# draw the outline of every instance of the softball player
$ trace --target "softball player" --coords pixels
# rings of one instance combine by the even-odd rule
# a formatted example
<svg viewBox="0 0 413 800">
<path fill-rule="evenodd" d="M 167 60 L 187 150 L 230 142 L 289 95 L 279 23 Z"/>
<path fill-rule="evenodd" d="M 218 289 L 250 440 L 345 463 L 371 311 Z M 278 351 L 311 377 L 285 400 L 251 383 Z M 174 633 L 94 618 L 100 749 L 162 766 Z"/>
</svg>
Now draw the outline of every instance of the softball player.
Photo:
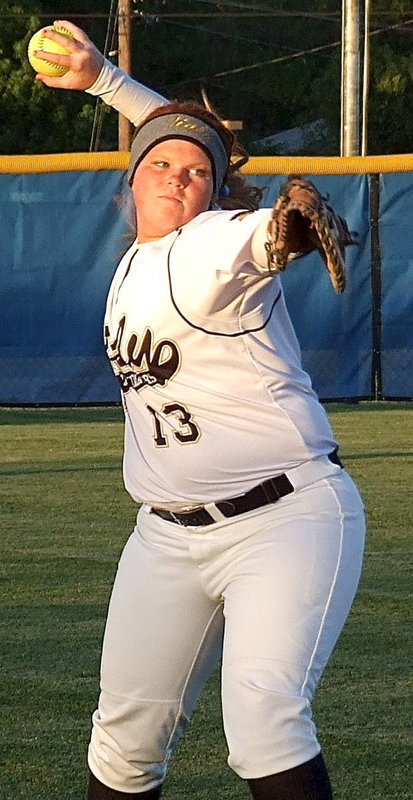
<svg viewBox="0 0 413 800">
<path fill-rule="evenodd" d="M 124 474 L 126 489 L 140 506 L 135 527 L 121 557 L 109 607 L 102 654 L 101 691 L 89 748 L 89 800 L 160 798 L 169 758 L 186 726 L 211 670 L 222 660 L 222 709 L 231 768 L 247 782 L 254 800 L 331 800 L 332 792 L 311 713 L 313 695 L 351 607 L 360 575 L 364 536 L 364 514 L 358 491 L 341 464 L 330 424 L 301 365 L 299 348 L 284 302 L 280 277 L 268 273 L 265 243 L 270 210 L 222 211 L 219 206 L 232 187 L 230 160 L 234 145 L 233 136 L 213 114 L 194 104 L 159 105 L 139 126 L 132 146 L 129 177 L 136 209 L 137 237 L 119 264 L 109 293 L 105 321 L 105 346 L 120 387 L 125 416 Z M 121 106 L 135 120 L 141 116 L 141 107 L 157 100 L 106 63 L 92 89 Z"/>
</svg>

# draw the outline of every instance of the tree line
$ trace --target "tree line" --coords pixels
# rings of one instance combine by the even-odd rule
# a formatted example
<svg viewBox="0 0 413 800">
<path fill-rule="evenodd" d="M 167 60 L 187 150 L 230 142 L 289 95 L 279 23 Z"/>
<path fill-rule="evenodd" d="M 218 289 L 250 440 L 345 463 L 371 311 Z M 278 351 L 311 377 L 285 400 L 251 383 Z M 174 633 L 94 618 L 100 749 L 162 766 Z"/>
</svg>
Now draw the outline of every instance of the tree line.
<svg viewBox="0 0 413 800">
<path fill-rule="evenodd" d="M 243 128 L 240 138 L 251 153 L 257 152 L 255 141 L 284 130 L 322 120 L 322 135 L 308 141 L 298 153 L 339 154 L 341 61 L 341 0 L 313 0 L 309 11 L 308 0 L 292 0 L 214 3 L 191 0 L 142 0 L 133 4 L 132 47 L 134 77 L 171 98 L 200 99 L 202 89 L 206 92 L 212 104 L 224 118 L 242 120 Z M 33 32 L 68 11 L 69 4 L 24 0 L 11 6 L 4 0 L 0 2 L 0 154 L 26 154 L 86 151 L 90 148 L 92 126 L 97 113 L 95 99 L 83 93 L 51 90 L 36 81 L 26 56 L 28 42 Z M 413 56 L 410 43 L 412 28 L 409 24 L 409 0 L 375 0 L 371 23 L 371 70 L 369 92 L 369 120 L 368 153 L 377 154 L 410 152 L 413 115 Z M 117 44 L 108 19 L 81 15 L 108 14 L 117 4 L 102 0 L 74 1 L 70 3 L 71 20 L 81 26 L 102 51 L 106 41 Z M 111 109 L 100 107 L 98 150 L 117 149 L 117 115 Z M 271 13 L 266 16 L 252 16 L 254 10 Z M 277 155 L 277 147 L 265 151 Z"/>
</svg>

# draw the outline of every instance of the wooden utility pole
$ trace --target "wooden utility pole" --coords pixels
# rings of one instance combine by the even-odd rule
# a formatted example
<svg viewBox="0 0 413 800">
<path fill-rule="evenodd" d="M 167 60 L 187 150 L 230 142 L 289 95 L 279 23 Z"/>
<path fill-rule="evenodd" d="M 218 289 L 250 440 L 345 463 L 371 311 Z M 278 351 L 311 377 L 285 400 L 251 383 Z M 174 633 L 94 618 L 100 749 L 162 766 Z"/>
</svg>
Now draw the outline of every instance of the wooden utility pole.
<svg viewBox="0 0 413 800">
<path fill-rule="evenodd" d="M 341 96 L 341 156 L 360 155 L 360 19 L 359 0 L 343 0 L 342 31 L 342 73 Z"/>
<path fill-rule="evenodd" d="M 128 74 L 130 75 L 132 70 L 131 57 L 132 0 L 119 0 L 118 7 L 118 66 Z M 131 124 L 127 118 L 119 113 L 118 132 L 118 150 L 130 150 L 132 134 Z"/>
</svg>

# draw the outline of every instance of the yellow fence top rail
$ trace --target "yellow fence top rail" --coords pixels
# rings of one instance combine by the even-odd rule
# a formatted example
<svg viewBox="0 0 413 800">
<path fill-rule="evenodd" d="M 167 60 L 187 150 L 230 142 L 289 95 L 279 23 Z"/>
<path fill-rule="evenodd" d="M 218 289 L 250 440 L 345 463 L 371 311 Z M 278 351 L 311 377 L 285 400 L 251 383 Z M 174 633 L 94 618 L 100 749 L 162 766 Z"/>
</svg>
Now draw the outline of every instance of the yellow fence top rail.
<svg viewBox="0 0 413 800">
<path fill-rule="evenodd" d="M 413 154 L 340 157 L 331 156 L 327 157 L 321 156 L 308 157 L 292 156 L 270 156 L 252 157 L 242 171 L 247 174 L 255 175 L 292 174 L 365 174 L 406 172 L 413 171 Z M 0 173 L 11 174 L 51 173 L 52 172 L 110 170 L 126 170 L 128 164 L 129 154 L 123 151 L 104 152 L 10 156 L 0 156 Z"/>
</svg>

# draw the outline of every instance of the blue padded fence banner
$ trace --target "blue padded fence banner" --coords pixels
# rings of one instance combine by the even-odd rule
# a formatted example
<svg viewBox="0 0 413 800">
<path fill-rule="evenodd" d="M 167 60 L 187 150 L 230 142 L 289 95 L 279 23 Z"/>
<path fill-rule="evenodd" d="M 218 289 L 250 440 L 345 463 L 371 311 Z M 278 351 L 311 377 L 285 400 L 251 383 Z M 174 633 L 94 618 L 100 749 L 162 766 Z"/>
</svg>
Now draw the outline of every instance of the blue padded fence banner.
<svg viewBox="0 0 413 800">
<path fill-rule="evenodd" d="M 315 389 L 322 399 L 369 397 L 371 392 L 372 344 L 372 303 L 370 277 L 371 254 L 369 228 L 369 194 L 368 177 L 363 175 L 354 176 L 350 175 L 334 176 L 309 176 L 336 211 L 345 218 L 359 245 L 348 248 L 346 254 L 348 277 L 348 289 L 340 296 L 334 292 L 327 272 L 318 254 L 312 254 L 291 264 L 282 277 L 288 308 L 301 346 L 303 367 L 309 372 Z M 280 183 L 286 178 L 275 176 L 266 180 L 261 177 L 255 180 L 269 188 L 263 200 L 265 205 L 272 205 L 278 194 Z"/>
<path fill-rule="evenodd" d="M 381 313 L 381 347 L 382 387 L 383 395 L 389 397 L 413 397 L 413 209 L 413 185 L 411 173 L 396 174 L 388 174 L 381 176 L 379 225 L 382 268 L 381 284 L 382 288 Z"/>
<path fill-rule="evenodd" d="M 1 403 L 80 403 L 111 402 L 119 400 L 118 388 L 106 359 L 102 334 L 106 294 L 120 254 L 126 249 L 127 224 L 116 203 L 124 173 L 97 171 L 8 176 L 0 175 L 1 226 L 1 280 L 2 308 L 0 326 Z"/>
<path fill-rule="evenodd" d="M 1 223 L 0 228 L 1 313 L 0 318 L 0 404 L 34 404 L 109 403 L 119 401 L 118 387 L 107 362 L 102 339 L 102 325 L 107 291 L 120 256 L 128 244 L 129 226 L 122 205 L 125 195 L 123 171 L 115 170 L 18 175 L 0 174 Z M 313 180 L 340 215 L 345 217 L 360 246 L 347 248 L 349 287 L 343 295 L 336 296 L 319 255 L 312 254 L 293 263 L 282 277 L 288 306 L 303 353 L 303 364 L 312 377 L 314 387 L 322 399 L 363 398 L 372 397 L 373 302 L 371 276 L 369 177 L 365 175 L 316 175 Z M 412 301 L 411 258 L 413 235 L 409 221 L 413 192 L 408 174 L 390 174 L 381 179 L 380 229 L 382 260 L 382 370 L 383 394 L 388 397 L 412 397 Z M 261 176 L 249 179 L 255 184 L 267 187 L 262 204 L 272 205 L 284 176 Z"/>
</svg>

